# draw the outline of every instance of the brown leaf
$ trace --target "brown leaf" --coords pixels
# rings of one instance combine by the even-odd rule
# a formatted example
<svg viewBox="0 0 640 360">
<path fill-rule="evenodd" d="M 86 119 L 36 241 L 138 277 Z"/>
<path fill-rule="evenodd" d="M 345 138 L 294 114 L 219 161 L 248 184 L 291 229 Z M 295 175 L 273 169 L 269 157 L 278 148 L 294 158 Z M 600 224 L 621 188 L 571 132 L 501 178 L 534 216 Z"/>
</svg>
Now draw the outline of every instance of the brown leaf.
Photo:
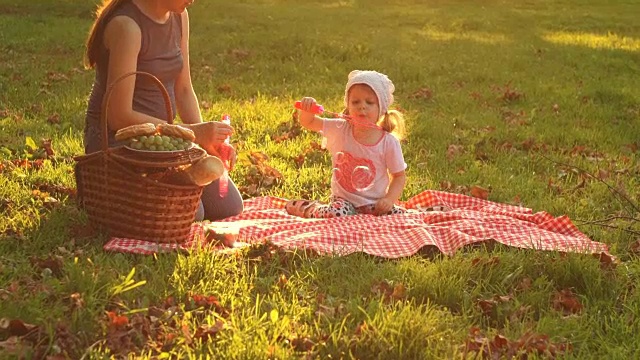
<svg viewBox="0 0 640 360">
<path fill-rule="evenodd" d="M 287 276 L 285 274 L 281 274 L 278 280 L 277 285 L 280 288 L 284 288 L 288 282 Z"/>
<path fill-rule="evenodd" d="M 401 283 L 399 283 L 394 286 L 391 296 L 392 299 L 396 300 L 400 300 L 405 298 L 407 294 L 406 295 L 406 290 L 405 286 Z"/>
<path fill-rule="evenodd" d="M 413 94 L 409 95 L 409 98 L 415 99 L 419 99 L 430 100 L 433 98 L 433 92 L 430 88 L 424 87 L 415 91 Z"/>
<path fill-rule="evenodd" d="M 579 183 L 570 190 L 573 192 L 574 192 L 578 190 L 586 187 L 586 182 L 585 178 L 581 178 Z"/>
<path fill-rule="evenodd" d="M 58 81 L 66 81 L 70 79 L 65 74 L 57 72 L 51 71 L 47 73 L 47 78 L 51 81 L 57 82 Z"/>
<path fill-rule="evenodd" d="M 37 326 L 26 323 L 21 320 L 17 319 L 12 319 L 0 318 L 0 333 L 4 333 L 5 335 L 10 337 L 14 336 L 21 337 L 26 335 L 35 330 L 37 330 Z"/>
<path fill-rule="evenodd" d="M 217 320 L 213 325 L 202 325 L 197 328 L 193 338 L 199 339 L 203 341 L 207 341 L 214 338 L 218 333 L 224 329 L 225 323 L 221 320 Z"/>
<path fill-rule="evenodd" d="M 267 155 L 262 152 L 254 152 L 256 151 L 249 153 L 249 158 L 252 164 L 257 165 L 265 163 L 269 158 Z"/>
<path fill-rule="evenodd" d="M 299 338 L 299 337 L 291 340 L 291 344 L 294 350 L 298 352 L 308 352 L 312 350 L 315 345 L 314 341 L 307 337 Z"/>
<path fill-rule="evenodd" d="M 274 178 L 272 179 L 274 180 L 278 180 L 283 178 L 282 174 L 276 169 L 271 166 L 267 164 L 260 164 L 259 169 L 263 175 Z"/>
<path fill-rule="evenodd" d="M 454 188 L 453 184 L 449 181 L 441 181 L 440 184 L 440 190 L 444 191 L 448 191 Z"/>
<path fill-rule="evenodd" d="M 60 122 L 60 116 L 58 113 L 54 113 L 47 118 L 47 122 L 51 124 L 59 124 Z"/>
<path fill-rule="evenodd" d="M 220 84 L 222 85 L 218 86 L 217 90 L 222 93 L 229 93 L 233 90 L 232 89 L 231 85 L 227 84 Z"/>
<path fill-rule="evenodd" d="M 79 309 L 84 307 L 85 303 L 80 293 L 74 293 L 70 295 L 71 309 L 74 310 Z"/>
<path fill-rule="evenodd" d="M 393 289 L 390 283 L 385 280 L 381 281 L 373 284 L 371 288 L 371 292 L 377 295 L 382 295 L 383 297 L 387 297 L 391 295 L 393 293 Z"/>
<path fill-rule="evenodd" d="M 306 157 L 304 154 L 300 154 L 297 156 L 293 158 L 294 162 L 298 168 L 301 168 L 304 163 Z"/>
<path fill-rule="evenodd" d="M 530 138 L 526 140 L 521 144 L 522 149 L 526 151 L 533 149 L 536 145 L 535 144 L 535 139 L 531 138 Z"/>
<path fill-rule="evenodd" d="M 638 239 L 630 245 L 630 252 L 635 255 L 638 256 L 640 256 L 640 239 Z"/>
<path fill-rule="evenodd" d="M 108 321 L 109 321 L 107 325 L 111 329 L 117 330 L 125 327 L 129 324 L 129 320 L 127 316 L 121 315 L 119 315 L 112 311 L 108 311 L 110 312 L 107 312 Z"/>
<path fill-rule="evenodd" d="M 45 150 L 46 156 L 47 157 L 51 157 L 55 156 L 55 153 L 52 147 L 51 139 L 42 139 L 41 147 Z"/>
<path fill-rule="evenodd" d="M 369 328 L 366 322 L 367 321 L 364 321 L 358 325 L 355 330 L 355 335 L 358 336 L 362 335 L 364 333 L 369 330 Z"/>
<path fill-rule="evenodd" d="M 464 151 L 464 147 L 461 145 L 450 144 L 447 149 L 446 156 L 446 157 L 449 161 L 453 160 L 454 157 L 460 154 Z"/>
<path fill-rule="evenodd" d="M 532 279 L 528 277 L 524 277 L 516 287 L 518 290 L 525 291 L 529 290 L 532 286 Z"/>
<path fill-rule="evenodd" d="M 58 256 L 49 256 L 46 258 L 38 258 L 31 256 L 30 259 L 31 264 L 38 269 L 41 270 L 49 269 L 54 276 L 58 277 L 63 274 L 63 261 L 62 257 Z"/>
<path fill-rule="evenodd" d="M 477 301 L 476 304 L 480 309 L 482 312 L 484 316 L 491 317 L 494 315 L 494 311 L 497 304 L 495 300 L 489 299 L 483 299 Z"/>
<path fill-rule="evenodd" d="M 23 358 L 24 353 L 29 353 L 30 346 L 26 344 L 23 344 L 19 337 L 13 336 L 8 338 L 4 341 L 0 341 L 0 353 L 2 353 L 9 357 L 14 354 L 17 358 Z"/>
<path fill-rule="evenodd" d="M 596 257 L 599 259 L 601 268 L 607 270 L 613 269 L 617 267 L 618 263 L 620 262 L 615 256 L 608 254 L 604 252 L 602 252 L 598 254 L 594 254 L 594 257 Z"/>
<path fill-rule="evenodd" d="M 624 145 L 625 148 L 634 153 L 639 151 L 640 145 L 637 143 L 630 143 L 632 144 L 628 144 Z M 2 117 L 1 115 L 0 117 Z"/>
<path fill-rule="evenodd" d="M 608 171 L 604 169 L 599 169 L 598 173 L 596 177 L 597 179 L 604 180 L 608 179 L 610 175 L 609 176 L 609 171 Z"/>
<path fill-rule="evenodd" d="M 477 198 L 485 200 L 488 200 L 490 190 L 479 186 L 472 186 L 470 190 L 470 192 L 471 196 Z"/>
<path fill-rule="evenodd" d="M 512 86 L 508 83 L 502 87 L 497 86 L 496 89 L 499 93 L 498 100 L 506 103 L 510 103 L 519 100 L 524 97 L 524 94 L 520 92 L 516 89 L 510 87 Z"/>
<path fill-rule="evenodd" d="M 240 49 L 232 49 L 230 52 L 231 56 L 232 56 L 237 59 L 244 59 L 250 56 L 250 52 L 248 50 Z"/>
<path fill-rule="evenodd" d="M 571 289 L 564 289 L 554 294 L 553 302 L 553 308 L 558 311 L 562 311 L 565 315 L 576 314 L 580 313 L 582 311 L 583 307 L 576 295 L 572 291 Z"/>
<path fill-rule="evenodd" d="M 560 194 L 563 192 L 562 188 L 558 185 L 554 183 L 552 179 L 550 179 L 548 180 L 548 184 L 547 186 L 549 190 L 555 194 Z"/>
</svg>

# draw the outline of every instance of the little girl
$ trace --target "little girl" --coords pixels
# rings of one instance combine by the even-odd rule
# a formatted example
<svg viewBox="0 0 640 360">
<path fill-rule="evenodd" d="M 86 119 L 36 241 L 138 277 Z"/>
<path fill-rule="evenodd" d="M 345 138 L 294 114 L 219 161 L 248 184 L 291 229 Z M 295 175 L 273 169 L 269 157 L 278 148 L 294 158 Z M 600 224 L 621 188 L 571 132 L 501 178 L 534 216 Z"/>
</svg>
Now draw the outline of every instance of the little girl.
<svg viewBox="0 0 640 360">
<path fill-rule="evenodd" d="M 316 116 L 313 111 L 317 106 L 316 100 L 308 96 L 302 99 L 298 118 L 302 126 L 310 130 L 321 132 L 327 141 L 326 146 L 332 157 L 333 172 L 331 182 L 331 196 L 329 204 L 321 204 L 315 201 L 297 200 L 288 201 L 285 208 L 289 214 L 309 218 L 329 218 L 348 215 L 361 214 L 385 215 L 402 213 L 406 210 L 394 204 L 401 196 L 406 181 L 405 170 L 407 166 L 404 160 L 400 144 L 404 128 L 404 118 L 400 112 L 388 108 L 394 101 L 393 93 L 395 88 L 391 80 L 385 75 L 375 71 L 364 71 L 354 70 L 348 76 L 344 101 L 346 107 L 343 118 L 327 119 Z"/>
</svg>

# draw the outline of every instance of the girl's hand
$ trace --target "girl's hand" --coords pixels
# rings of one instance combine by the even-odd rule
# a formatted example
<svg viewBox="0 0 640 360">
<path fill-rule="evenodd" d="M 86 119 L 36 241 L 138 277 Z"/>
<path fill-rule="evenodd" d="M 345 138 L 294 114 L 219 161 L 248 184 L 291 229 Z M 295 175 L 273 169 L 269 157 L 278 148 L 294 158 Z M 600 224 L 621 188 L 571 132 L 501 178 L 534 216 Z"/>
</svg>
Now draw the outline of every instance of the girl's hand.
<svg viewBox="0 0 640 360">
<path fill-rule="evenodd" d="M 191 124 L 188 127 L 195 132 L 195 142 L 210 154 L 219 156 L 217 149 L 224 141 L 227 137 L 232 135 L 233 129 L 230 125 L 215 121 L 207 122 Z M 234 153 L 234 159 L 235 157 L 235 150 Z"/>
<path fill-rule="evenodd" d="M 377 215 L 384 215 L 388 213 L 388 212 L 392 210 L 394 203 L 392 200 L 385 198 L 387 197 L 382 197 L 384 198 L 379 199 L 374 208 L 374 213 Z"/>
<path fill-rule="evenodd" d="M 301 110 L 307 112 L 314 112 L 313 110 L 317 103 L 315 99 L 311 97 L 305 97 L 300 100 L 301 104 Z"/>
</svg>

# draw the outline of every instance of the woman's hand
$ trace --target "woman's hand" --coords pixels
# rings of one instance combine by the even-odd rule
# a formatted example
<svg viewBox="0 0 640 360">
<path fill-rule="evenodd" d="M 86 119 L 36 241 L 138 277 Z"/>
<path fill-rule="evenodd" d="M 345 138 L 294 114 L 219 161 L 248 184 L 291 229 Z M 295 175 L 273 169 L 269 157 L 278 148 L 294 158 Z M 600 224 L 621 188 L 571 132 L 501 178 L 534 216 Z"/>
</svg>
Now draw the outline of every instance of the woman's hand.
<svg viewBox="0 0 640 360">
<path fill-rule="evenodd" d="M 233 134 L 233 129 L 230 125 L 215 121 L 207 122 L 191 124 L 186 125 L 195 133 L 195 142 L 210 154 L 219 156 L 218 149 L 225 139 Z"/>
<path fill-rule="evenodd" d="M 237 160 L 237 154 L 235 150 L 235 148 L 231 147 L 230 167 L 228 171 L 232 171 L 234 168 L 236 164 Z"/>
<path fill-rule="evenodd" d="M 379 199 L 374 208 L 374 213 L 377 215 L 384 215 L 388 213 L 388 212 L 392 210 L 394 203 L 393 201 L 385 197 Z"/>
<path fill-rule="evenodd" d="M 222 155 L 223 153 L 227 155 L 227 158 L 222 160 L 228 167 L 228 171 L 232 171 L 234 169 L 237 159 L 237 154 L 234 147 L 230 145 L 226 144 L 221 144 L 217 151 Z M 224 147 L 226 150 L 221 149 Z"/>
</svg>

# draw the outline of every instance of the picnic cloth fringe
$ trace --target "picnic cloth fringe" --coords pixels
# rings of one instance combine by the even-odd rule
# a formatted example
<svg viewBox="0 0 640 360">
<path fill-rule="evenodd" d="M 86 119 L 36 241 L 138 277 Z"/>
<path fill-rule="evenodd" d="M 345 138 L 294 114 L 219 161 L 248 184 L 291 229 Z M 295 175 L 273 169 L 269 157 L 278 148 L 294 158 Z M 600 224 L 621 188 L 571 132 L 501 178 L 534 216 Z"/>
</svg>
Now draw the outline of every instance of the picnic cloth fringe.
<svg viewBox="0 0 640 360">
<path fill-rule="evenodd" d="M 203 235 L 205 226 L 211 229 L 235 227 L 238 231 L 238 240 L 249 243 L 269 242 L 285 248 L 306 248 L 325 254 L 344 255 L 359 252 L 386 258 L 399 258 L 413 255 L 425 247 L 432 247 L 447 255 L 451 255 L 464 246 L 471 245 L 491 240 L 509 246 L 527 249 L 593 254 L 608 253 L 608 245 L 591 240 L 576 227 L 567 216 L 555 217 L 544 211 L 534 212 L 528 208 L 489 201 L 459 194 L 427 190 L 402 203 L 409 210 L 403 214 L 383 216 L 358 215 L 328 219 L 304 219 L 287 214 L 284 209 L 287 199 L 272 197 L 257 197 L 245 201 L 245 210 L 242 214 L 216 222 L 194 223 L 190 240 L 181 244 L 164 244 L 132 239 L 112 238 L 104 245 L 104 250 L 111 251 L 150 254 L 157 252 L 192 249 L 207 245 Z M 430 211 L 424 210 L 435 206 L 442 206 L 451 210 L 445 211 Z"/>
</svg>

